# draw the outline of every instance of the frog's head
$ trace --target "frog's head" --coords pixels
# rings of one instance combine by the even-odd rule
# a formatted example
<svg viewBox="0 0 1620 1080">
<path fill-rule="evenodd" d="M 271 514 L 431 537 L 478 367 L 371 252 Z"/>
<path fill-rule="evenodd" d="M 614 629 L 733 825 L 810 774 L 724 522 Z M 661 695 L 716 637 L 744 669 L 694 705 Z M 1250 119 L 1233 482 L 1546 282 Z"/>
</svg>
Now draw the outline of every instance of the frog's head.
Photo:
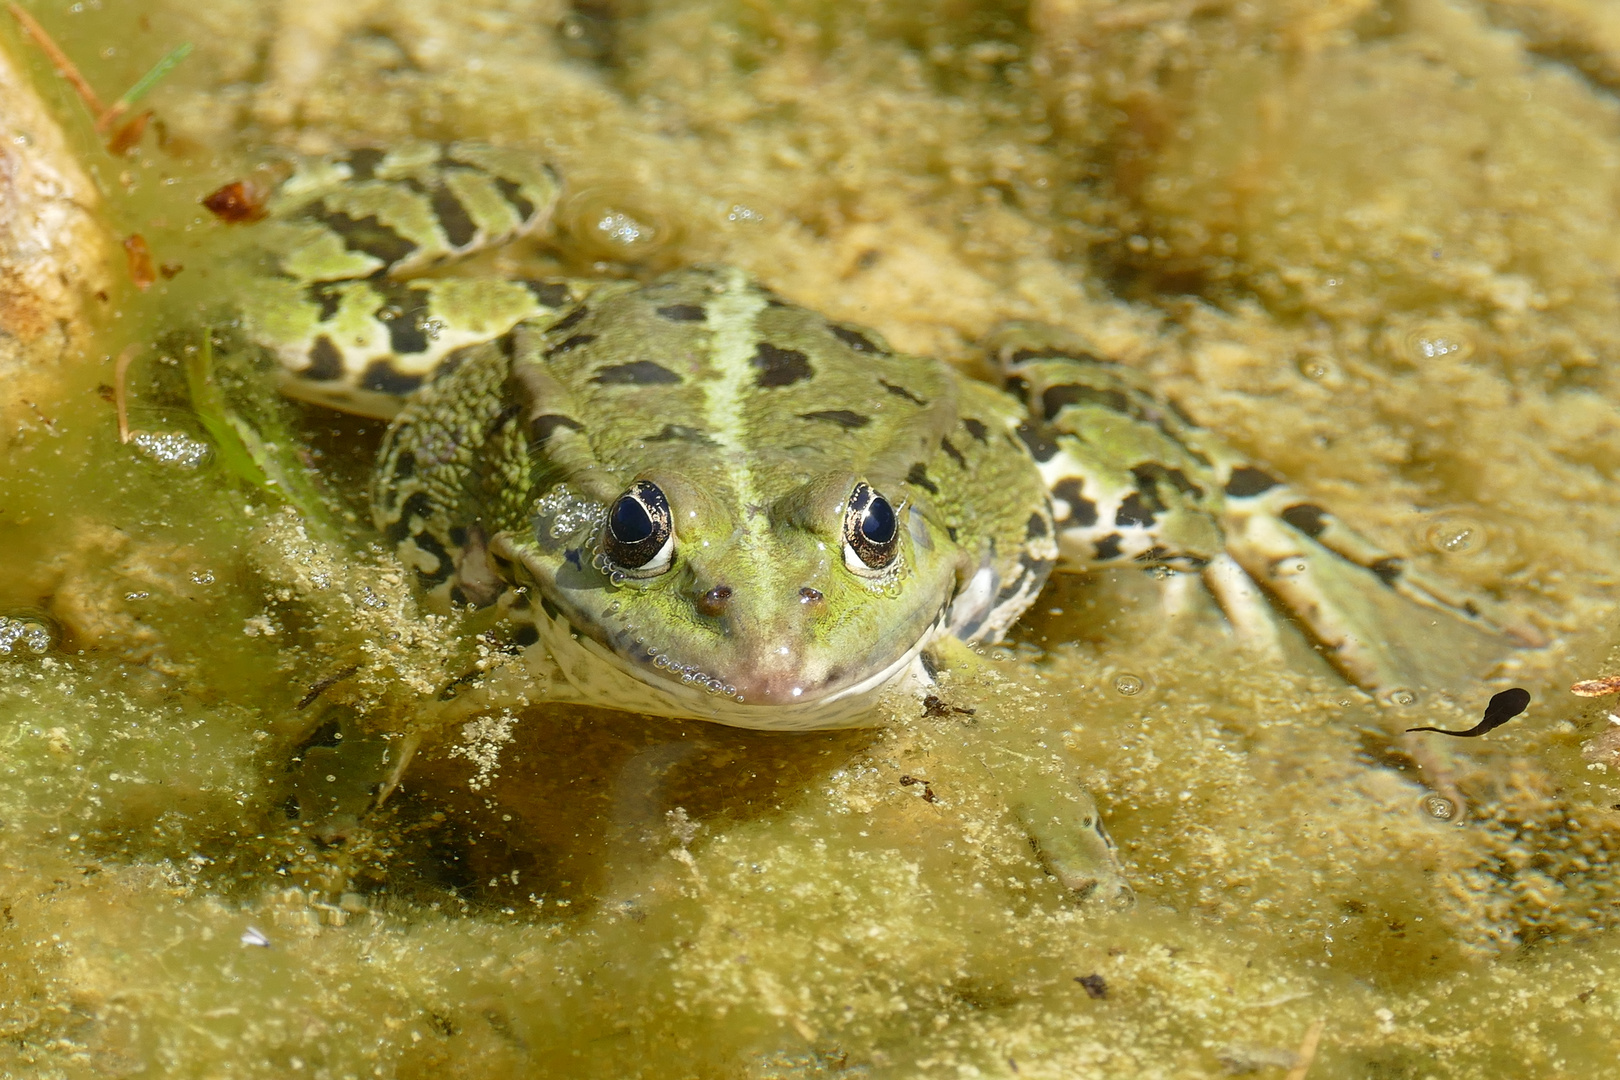
<svg viewBox="0 0 1620 1080">
<path fill-rule="evenodd" d="M 561 484 L 537 502 L 532 534 L 512 546 L 540 595 L 536 619 L 550 643 L 574 642 L 673 701 L 670 710 L 748 727 L 811 727 L 835 722 L 907 667 L 941 624 L 958 572 L 956 551 L 944 529 L 918 507 L 884 495 L 885 479 L 835 471 L 795 484 L 773 500 L 757 501 L 718 474 L 653 469 L 633 479 L 612 496 L 597 499 Z"/>
</svg>

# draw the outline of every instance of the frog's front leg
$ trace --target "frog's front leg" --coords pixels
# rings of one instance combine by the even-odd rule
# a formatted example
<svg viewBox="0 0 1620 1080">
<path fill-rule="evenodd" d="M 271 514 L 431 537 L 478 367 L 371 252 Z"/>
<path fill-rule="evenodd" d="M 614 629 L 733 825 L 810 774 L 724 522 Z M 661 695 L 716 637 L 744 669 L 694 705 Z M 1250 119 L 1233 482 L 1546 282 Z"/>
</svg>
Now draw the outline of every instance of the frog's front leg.
<svg viewBox="0 0 1620 1080">
<path fill-rule="evenodd" d="M 1089 906 L 1115 911 L 1132 906 L 1136 897 L 1120 866 L 1116 846 L 1107 831 L 1095 801 L 1078 779 L 1076 766 L 1064 746 L 1060 732 L 1000 712 L 988 702 L 972 713 L 974 758 L 984 770 L 991 792 L 1019 823 L 1044 868 L 1074 897 Z M 929 646 L 932 660 L 955 680 L 970 677 L 984 664 L 968 645 L 951 636 Z M 941 716 L 959 711 L 943 701 L 932 677 L 919 667 L 917 689 L 924 694 L 925 715 Z"/>
</svg>

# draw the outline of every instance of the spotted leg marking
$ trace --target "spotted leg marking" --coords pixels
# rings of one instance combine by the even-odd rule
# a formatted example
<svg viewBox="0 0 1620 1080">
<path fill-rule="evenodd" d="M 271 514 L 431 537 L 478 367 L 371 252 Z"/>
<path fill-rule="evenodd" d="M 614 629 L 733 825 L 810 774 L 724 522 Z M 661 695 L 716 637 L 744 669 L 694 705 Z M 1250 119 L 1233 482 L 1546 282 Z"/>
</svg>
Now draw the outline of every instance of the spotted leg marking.
<svg viewBox="0 0 1620 1080">
<path fill-rule="evenodd" d="M 475 143 L 410 143 L 386 152 L 366 149 L 301 163 L 271 199 L 269 219 L 244 235 L 255 256 L 248 283 L 235 290 L 249 335 L 277 358 L 283 371 L 282 390 L 290 396 L 357 414 L 390 418 L 403 399 L 466 348 L 499 337 L 522 319 L 555 319 L 575 307 L 589 288 L 583 283 L 551 279 L 421 278 L 422 273 L 546 228 L 560 188 L 550 168 L 532 154 Z M 267 275 L 259 264 L 268 260 L 276 272 Z"/>
<path fill-rule="evenodd" d="M 1091 353 L 1080 339 L 1051 328 L 1013 324 L 990 343 L 1010 388 L 1024 397 L 1031 415 L 1020 431 L 1049 485 L 1062 560 L 1058 570 L 1126 564 L 1199 572 L 1242 641 L 1276 655 L 1280 635 L 1272 604 L 1295 618 L 1351 683 L 1373 690 L 1395 687 L 1412 666 L 1389 641 L 1391 608 L 1372 595 L 1383 590 L 1487 635 L 1527 646 L 1546 640 L 1533 628 L 1516 626 L 1495 615 L 1491 601 L 1431 575 L 1375 544 L 1241 456 L 1151 390 L 1141 375 Z M 1416 617 L 1396 612 L 1418 634 Z"/>
</svg>

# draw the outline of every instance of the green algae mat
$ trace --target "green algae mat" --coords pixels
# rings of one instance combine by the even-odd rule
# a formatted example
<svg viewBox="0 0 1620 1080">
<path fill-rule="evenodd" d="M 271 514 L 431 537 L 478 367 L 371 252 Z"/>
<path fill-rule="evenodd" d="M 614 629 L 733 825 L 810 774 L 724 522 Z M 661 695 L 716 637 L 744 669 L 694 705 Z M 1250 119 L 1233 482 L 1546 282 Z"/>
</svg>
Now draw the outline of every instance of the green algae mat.
<svg viewBox="0 0 1620 1080">
<path fill-rule="evenodd" d="M 1600 0 L 1253 1 L 375 0 L 350 4 L 88 0 L 23 4 L 105 104 L 142 91 L 104 131 L 34 36 L 0 13 L 0 45 L 17 80 L 5 96 L 4 155 L 0 275 L 0 1077 L 1063 1077 L 1482 1078 L 1603 1076 L 1620 1054 L 1620 745 L 1604 699 L 1570 696 L 1569 684 L 1614 673 L 1620 434 L 1620 19 Z M 368 523 L 366 484 L 382 425 L 277 400 L 260 371 L 233 368 L 232 250 L 247 233 L 200 204 L 226 185 L 271 186 L 290 159 L 412 139 L 480 139 L 543 153 L 564 181 L 554 232 L 478 259 L 487 274 L 646 277 L 695 262 L 741 265 L 787 298 L 974 372 L 976 344 L 1001 322 L 1030 319 L 1081 330 L 1243 451 L 1396 551 L 1507 606 L 1550 643 L 1450 664 L 1444 679 L 1379 698 L 1348 687 L 1300 636 L 1266 664 L 1235 643 L 1209 599 L 1133 570 L 1055 580 L 978 677 L 949 685 L 949 709 L 882 708 L 869 728 L 785 736 L 566 705 L 497 711 L 435 731 L 381 810 L 372 806 L 411 709 L 490 648 L 476 616 L 434 614 Z M 1095 912 L 1067 898 L 975 766 L 976 715 L 1044 725 L 1082 767 L 1138 896 L 1131 911 Z M 1483 737 L 1450 744 L 1463 808 L 1422 786 L 1402 728 L 1473 726 L 1493 693 L 1513 684 L 1532 694 L 1527 712 Z M 1435 621 L 1435 664 L 1464 649 Z"/>
</svg>

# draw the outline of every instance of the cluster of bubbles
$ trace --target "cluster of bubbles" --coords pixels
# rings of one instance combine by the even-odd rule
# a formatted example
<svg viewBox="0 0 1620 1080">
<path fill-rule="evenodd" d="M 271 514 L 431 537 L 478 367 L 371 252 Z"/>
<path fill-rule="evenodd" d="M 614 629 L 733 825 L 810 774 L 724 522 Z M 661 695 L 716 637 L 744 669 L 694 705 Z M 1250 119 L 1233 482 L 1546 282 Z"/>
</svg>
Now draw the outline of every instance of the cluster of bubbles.
<svg viewBox="0 0 1620 1080">
<path fill-rule="evenodd" d="M 571 491 L 566 484 L 558 484 L 535 502 L 533 511 L 537 534 L 547 518 L 552 519 L 544 531 L 555 541 L 577 533 L 582 529 L 599 523 L 605 515 L 605 508 L 599 503 L 581 498 Z"/>
<path fill-rule="evenodd" d="M 130 444 L 143 456 L 160 464 L 187 470 L 195 470 L 207 462 L 211 456 L 212 448 L 210 443 L 198 440 L 180 432 L 161 432 L 133 431 L 130 437 Z"/>
<path fill-rule="evenodd" d="M 653 656 L 652 665 L 655 669 L 667 671 L 673 675 L 679 675 L 683 684 L 700 686 L 713 696 L 726 695 L 740 702 L 743 698 L 738 694 L 735 686 L 726 684 L 721 680 L 702 671 L 694 665 L 683 665 L 665 655 L 649 648 L 649 653 Z"/>
<path fill-rule="evenodd" d="M 42 616 L 25 614 L 21 615 L 0 615 L 0 657 L 21 657 L 40 656 L 50 651 L 54 643 L 55 636 L 52 625 Z"/>
<path fill-rule="evenodd" d="M 1487 533 L 1482 525 L 1466 517 L 1448 515 L 1435 521 L 1426 531 L 1425 539 L 1429 547 L 1442 555 L 1460 555 L 1476 553 L 1484 547 Z"/>
<path fill-rule="evenodd" d="M 1468 359 L 1474 352 L 1474 343 L 1466 330 L 1459 326 L 1442 323 L 1427 323 L 1410 330 L 1401 341 L 1400 350 L 1405 359 L 1415 364 L 1419 364 L 1441 360 L 1459 361 Z"/>
<path fill-rule="evenodd" d="M 629 185 L 603 184 L 584 188 L 565 198 L 557 210 L 556 221 L 575 247 L 590 258 L 625 263 L 641 262 L 669 248 L 679 235 L 678 225 L 668 214 L 646 202 L 645 193 Z"/>
</svg>

